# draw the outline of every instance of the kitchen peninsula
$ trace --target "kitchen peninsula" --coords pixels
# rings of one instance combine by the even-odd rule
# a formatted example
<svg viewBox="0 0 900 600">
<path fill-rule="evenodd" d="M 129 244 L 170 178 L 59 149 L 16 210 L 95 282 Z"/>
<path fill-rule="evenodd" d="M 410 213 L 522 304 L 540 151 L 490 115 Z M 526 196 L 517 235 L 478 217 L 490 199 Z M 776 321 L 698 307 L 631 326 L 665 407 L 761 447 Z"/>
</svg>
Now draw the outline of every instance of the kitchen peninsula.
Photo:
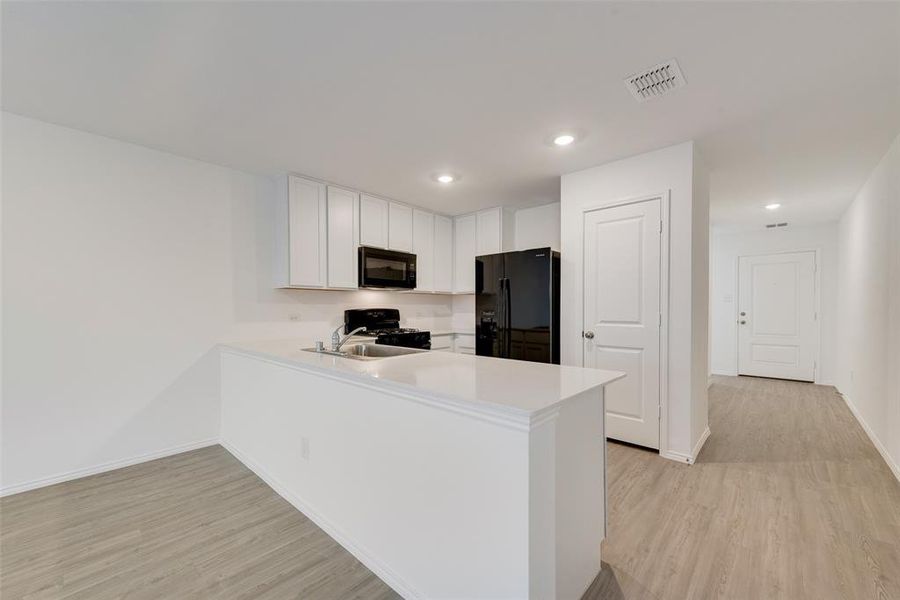
<svg viewBox="0 0 900 600">
<path fill-rule="evenodd" d="M 600 570 L 600 545 L 606 530 L 604 414 L 603 387 L 624 375 L 616 372 L 439 352 L 418 352 L 370 361 L 303 351 L 312 344 L 294 340 L 228 344 L 222 347 L 222 444 L 273 488 L 316 523 L 405 598 L 578 598 Z"/>
</svg>

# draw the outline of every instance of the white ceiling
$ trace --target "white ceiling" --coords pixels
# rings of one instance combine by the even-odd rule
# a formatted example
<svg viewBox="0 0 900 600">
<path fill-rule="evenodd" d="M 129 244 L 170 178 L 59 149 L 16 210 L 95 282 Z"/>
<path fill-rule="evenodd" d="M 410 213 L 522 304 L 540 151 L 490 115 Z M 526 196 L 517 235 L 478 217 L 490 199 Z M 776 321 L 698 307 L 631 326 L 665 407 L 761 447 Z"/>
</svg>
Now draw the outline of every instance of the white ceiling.
<svg viewBox="0 0 900 600">
<path fill-rule="evenodd" d="M 771 222 L 761 205 L 782 202 L 777 220 L 814 221 L 836 219 L 900 130 L 900 4 L 896 3 L 334 3 L 142 3 L 124 2 L 22 3 L 2 2 L 2 105 L 5 110 L 265 175 L 297 171 L 453 214 L 500 204 L 536 205 L 558 199 L 558 175 L 695 138 L 710 169 L 714 222 L 740 224 Z M 623 77 L 670 58 L 677 58 L 688 84 L 667 97 L 638 105 L 623 85 Z M 587 134 L 582 141 L 563 150 L 546 145 L 547 136 L 568 128 Z M 461 182 L 440 187 L 429 177 L 440 169 L 460 173 Z"/>
</svg>

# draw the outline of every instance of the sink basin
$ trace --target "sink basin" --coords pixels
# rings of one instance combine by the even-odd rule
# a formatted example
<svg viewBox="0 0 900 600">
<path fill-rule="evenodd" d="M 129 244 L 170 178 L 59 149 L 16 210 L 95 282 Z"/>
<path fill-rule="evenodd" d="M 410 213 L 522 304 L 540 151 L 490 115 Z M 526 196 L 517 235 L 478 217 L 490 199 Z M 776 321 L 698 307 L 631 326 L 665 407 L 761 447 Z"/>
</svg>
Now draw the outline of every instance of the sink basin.
<svg viewBox="0 0 900 600">
<path fill-rule="evenodd" d="M 372 360 L 418 353 L 427 352 L 426 350 L 375 344 L 349 344 L 342 347 L 339 352 L 333 352 L 329 350 L 322 351 L 318 351 L 314 348 L 305 348 L 304 351 L 314 352 L 358 360 Z"/>
</svg>

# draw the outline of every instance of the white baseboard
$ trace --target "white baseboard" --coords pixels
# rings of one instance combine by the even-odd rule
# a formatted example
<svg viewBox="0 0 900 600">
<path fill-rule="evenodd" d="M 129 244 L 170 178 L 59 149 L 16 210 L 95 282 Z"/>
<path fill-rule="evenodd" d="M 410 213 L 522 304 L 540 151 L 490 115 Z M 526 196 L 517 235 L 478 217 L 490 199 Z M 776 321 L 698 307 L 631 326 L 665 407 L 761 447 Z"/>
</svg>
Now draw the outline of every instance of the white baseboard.
<svg viewBox="0 0 900 600">
<path fill-rule="evenodd" d="M 660 452 L 660 456 L 667 459 L 693 465 L 703 446 L 710 435 L 710 429 L 707 427 L 692 450 L 691 454 L 668 450 L 670 451 Z"/>
<path fill-rule="evenodd" d="M 286 500 L 318 526 L 390 587 L 406 600 L 414 600 L 425 597 L 380 561 L 370 552 L 337 527 L 305 501 L 291 491 L 277 479 L 271 475 L 257 463 L 225 440 L 220 440 L 220 444 L 238 460 L 259 477 L 280 496 Z"/>
<path fill-rule="evenodd" d="M 878 438 L 862 416 L 857 408 L 847 395 L 838 390 L 838 392 L 844 400 L 846 404 L 886 463 L 898 481 L 900 481 L 900 465 L 891 457 L 886 448 Z"/>
<path fill-rule="evenodd" d="M 7 496 L 101 473 L 193 450 L 218 444 L 219 440 L 214 438 L 171 447 L 162 450 L 104 463 L 22 483 L 0 488 L 0 497 Z"/>
<path fill-rule="evenodd" d="M 717 375 L 722 376 L 737 376 L 738 374 L 737 369 L 729 369 L 725 370 L 721 369 L 712 369 L 711 375 L 713 376 Z"/>
<path fill-rule="evenodd" d="M 666 459 L 688 464 L 691 464 L 691 457 L 687 454 L 679 452 L 673 451 L 660 451 L 660 456 Z"/>
<path fill-rule="evenodd" d="M 692 451 L 691 459 L 690 460 L 690 464 L 693 464 L 696 460 L 705 443 L 710 436 L 711 432 L 708 426 L 707 426 Z"/>
</svg>

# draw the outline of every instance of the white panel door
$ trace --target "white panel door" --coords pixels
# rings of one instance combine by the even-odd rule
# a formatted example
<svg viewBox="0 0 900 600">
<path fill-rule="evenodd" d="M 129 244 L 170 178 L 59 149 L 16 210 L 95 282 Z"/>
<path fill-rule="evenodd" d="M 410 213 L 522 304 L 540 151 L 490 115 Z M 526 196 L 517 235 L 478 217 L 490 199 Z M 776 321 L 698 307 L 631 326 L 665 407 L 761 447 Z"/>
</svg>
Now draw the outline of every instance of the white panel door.
<svg viewBox="0 0 900 600">
<path fill-rule="evenodd" d="M 453 291 L 453 227 L 452 218 L 440 215 L 434 215 L 434 291 L 448 293 Z"/>
<path fill-rule="evenodd" d="M 429 292 L 434 290 L 434 214 L 414 208 L 413 213 L 413 252 L 416 256 L 416 268 L 417 290 Z"/>
<path fill-rule="evenodd" d="M 326 287 L 327 224 L 326 211 L 326 189 L 325 184 L 290 175 L 288 183 L 289 245 L 289 286 Z"/>
<path fill-rule="evenodd" d="M 358 288 L 357 260 L 359 241 L 359 198 L 356 192 L 331 186 L 327 187 L 328 245 L 328 286 L 336 288 Z"/>
<path fill-rule="evenodd" d="M 499 253 L 502 251 L 501 234 L 502 212 L 500 208 L 494 208 L 477 212 L 476 249 L 476 256 Z"/>
<path fill-rule="evenodd" d="M 360 245 L 382 248 L 388 248 L 389 216 L 388 201 L 362 193 L 360 199 Z"/>
<path fill-rule="evenodd" d="M 817 337 L 815 295 L 815 253 L 810 251 L 759 256 L 740 257 L 739 266 L 739 374 L 808 381 L 815 381 Z"/>
<path fill-rule="evenodd" d="M 476 228 L 476 215 L 471 214 L 454 218 L 454 292 L 461 293 L 474 293 L 475 285 Z"/>
<path fill-rule="evenodd" d="M 628 374 L 625 378 L 609 385 L 605 391 L 607 437 L 655 449 L 659 447 L 660 360 L 660 312 L 661 200 L 647 201 L 588 212 L 584 218 L 584 366 L 622 371 Z"/>
<path fill-rule="evenodd" d="M 393 202 L 389 202 L 389 226 L 388 247 L 391 249 L 406 252 L 412 252 L 412 231 L 413 227 L 412 218 L 412 210 L 410 207 Z"/>
</svg>

